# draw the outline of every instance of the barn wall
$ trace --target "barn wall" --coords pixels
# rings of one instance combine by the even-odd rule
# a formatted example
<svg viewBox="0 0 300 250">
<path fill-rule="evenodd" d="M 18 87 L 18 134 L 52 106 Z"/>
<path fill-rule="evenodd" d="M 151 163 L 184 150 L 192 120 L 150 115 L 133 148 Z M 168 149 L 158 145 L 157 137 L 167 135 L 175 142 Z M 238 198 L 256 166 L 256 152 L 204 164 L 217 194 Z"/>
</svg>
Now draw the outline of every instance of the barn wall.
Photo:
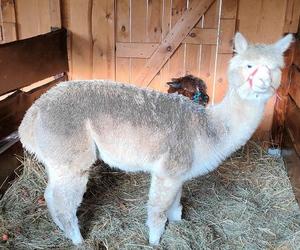
<svg viewBox="0 0 300 250">
<path fill-rule="evenodd" d="M 28 37 L 47 32 L 56 27 L 65 26 L 70 32 L 69 47 L 70 79 L 78 79 L 103 78 L 127 82 L 134 82 L 154 51 L 149 44 L 156 48 L 171 30 L 182 16 L 187 7 L 196 0 L 87 0 L 0 0 L 1 4 L 0 27 L 0 42 L 7 42 Z M 166 83 L 170 78 L 189 73 L 196 75 L 205 80 L 208 86 L 208 91 L 212 101 L 216 103 L 222 100 L 227 88 L 226 74 L 227 64 L 232 55 L 230 42 L 235 30 L 240 30 L 250 41 L 268 43 L 276 40 L 285 32 L 296 32 L 298 27 L 300 6 L 300 0 L 216 0 L 209 8 L 186 38 L 154 78 L 147 86 L 166 92 Z M 267 134 L 271 129 L 275 97 L 268 104 L 264 121 L 260 129 L 261 134 Z M 150 55 L 132 56 L 132 48 L 126 49 L 127 44 L 136 49 L 142 46 L 137 52 Z M 216 35 L 219 35 L 220 40 L 217 45 Z"/>
</svg>

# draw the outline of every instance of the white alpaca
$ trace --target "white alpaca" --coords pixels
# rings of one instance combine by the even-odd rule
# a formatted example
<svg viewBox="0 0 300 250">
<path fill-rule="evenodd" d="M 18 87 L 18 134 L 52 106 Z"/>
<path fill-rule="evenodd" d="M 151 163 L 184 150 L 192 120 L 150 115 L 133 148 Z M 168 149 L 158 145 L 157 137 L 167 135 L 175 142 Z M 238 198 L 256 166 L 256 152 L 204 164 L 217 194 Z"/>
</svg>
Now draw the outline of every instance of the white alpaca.
<svg viewBox="0 0 300 250">
<path fill-rule="evenodd" d="M 166 221 L 180 221 L 182 207 L 180 203 L 181 191 L 184 182 L 194 177 L 205 174 L 217 168 L 220 162 L 245 143 L 251 136 L 261 121 L 266 101 L 273 95 L 280 83 L 281 73 L 280 68 L 284 65 L 282 53 L 289 47 L 293 35 L 288 35 L 274 44 L 268 45 L 249 45 L 241 34 L 237 33 L 234 40 L 236 54 L 231 60 L 228 72 L 229 90 L 222 103 L 205 109 L 182 96 L 166 94 L 108 81 L 72 81 L 60 84 L 50 90 L 34 103 L 25 116 L 19 129 L 20 138 L 24 148 L 34 154 L 45 165 L 48 176 L 48 185 L 45 192 L 45 196 L 49 210 L 55 222 L 75 244 L 80 244 L 82 240 L 75 211 L 82 201 L 88 179 L 88 170 L 98 156 L 111 166 L 127 171 L 147 171 L 151 173 L 152 179 L 149 195 L 148 210 L 149 243 L 157 245 L 164 230 Z"/>
</svg>

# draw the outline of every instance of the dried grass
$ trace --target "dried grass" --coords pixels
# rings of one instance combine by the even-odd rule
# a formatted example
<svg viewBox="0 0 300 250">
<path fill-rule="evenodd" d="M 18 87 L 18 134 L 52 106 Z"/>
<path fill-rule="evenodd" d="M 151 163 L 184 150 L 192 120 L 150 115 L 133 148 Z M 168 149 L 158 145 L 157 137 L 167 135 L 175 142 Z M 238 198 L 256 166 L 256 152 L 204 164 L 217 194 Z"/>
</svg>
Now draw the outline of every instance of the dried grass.
<svg viewBox="0 0 300 250">
<path fill-rule="evenodd" d="M 289 180 L 282 159 L 269 156 L 255 142 L 251 142 L 230 158 L 215 172 L 188 182 L 184 187 L 183 197 L 184 213 L 182 222 L 168 225 L 162 239 L 159 249 L 300 249 L 300 210 L 295 200 Z M 145 174 L 128 174 L 107 168 L 103 163 L 92 168 L 88 190 L 78 213 L 82 232 L 86 240 L 81 249 L 152 249 L 147 243 L 147 229 L 145 225 L 147 195 L 149 184 L 149 176 Z M 75 248 L 71 244 L 56 227 L 49 217 L 46 206 L 41 201 L 46 182 L 44 168 L 30 157 L 25 157 L 22 162 L 24 167 L 23 173 L 8 190 L 0 202 L 0 234 L 9 233 L 9 241 L 0 243 L 0 247 L 11 249 L 43 249 L 47 248 L 70 249 Z"/>
</svg>

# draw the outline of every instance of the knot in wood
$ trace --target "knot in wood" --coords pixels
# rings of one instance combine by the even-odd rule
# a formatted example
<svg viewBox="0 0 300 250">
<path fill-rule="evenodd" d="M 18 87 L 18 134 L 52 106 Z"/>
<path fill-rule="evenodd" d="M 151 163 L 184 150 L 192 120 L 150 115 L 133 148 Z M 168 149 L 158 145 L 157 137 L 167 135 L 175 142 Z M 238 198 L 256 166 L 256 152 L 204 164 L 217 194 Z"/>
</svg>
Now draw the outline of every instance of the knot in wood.
<svg viewBox="0 0 300 250">
<path fill-rule="evenodd" d="M 196 35 L 193 31 L 191 34 L 190 32 L 190 37 L 194 38 L 195 36 L 196 38 Z"/>
<path fill-rule="evenodd" d="M 169 52 L 172 51 L 172 47 L 169 45 L 167 48 L 168 53 Z"/>
<path fill-rule="evenodd" d="M 124 25 L 121 27 L 121 31 L 124 32 L 126 31 L 126 29 Z"/>
</svg>

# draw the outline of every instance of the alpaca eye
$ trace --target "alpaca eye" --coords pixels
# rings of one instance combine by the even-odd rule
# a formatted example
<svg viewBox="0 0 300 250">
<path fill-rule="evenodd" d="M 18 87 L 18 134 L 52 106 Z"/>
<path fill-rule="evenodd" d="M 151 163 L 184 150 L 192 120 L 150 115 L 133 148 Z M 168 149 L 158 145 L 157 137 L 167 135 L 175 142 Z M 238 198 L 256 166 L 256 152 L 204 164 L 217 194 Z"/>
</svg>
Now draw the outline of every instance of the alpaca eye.
<svg viewBox="0 0 300 250">
<path fill-rule="evenodd" d="M 252 68 L 252 65 L 247 65 L 248 68 Z"/>
</svg>

